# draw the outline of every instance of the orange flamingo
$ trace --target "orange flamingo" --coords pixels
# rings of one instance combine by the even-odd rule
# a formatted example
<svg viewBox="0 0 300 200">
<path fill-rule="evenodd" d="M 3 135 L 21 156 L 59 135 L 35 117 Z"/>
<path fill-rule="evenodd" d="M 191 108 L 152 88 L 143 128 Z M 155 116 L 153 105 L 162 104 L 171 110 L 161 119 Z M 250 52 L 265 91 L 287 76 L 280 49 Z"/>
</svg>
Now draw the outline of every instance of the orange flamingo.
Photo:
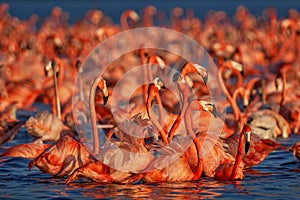
<svg viewBox="0 0 300 200">
<path fill-rule="evenodd" d="M 90 153 L 83 144 L 80 143 L 68 135 L 65 135 L 59 139 L 55 145 L 53 145 L 41 153 L 41 154 L 28 164 L 29 170 L 34 166 L 38 167 L 43 173 L 49 174 L 53 176 L 62 176 L 71 174 L 72 172 L 80 166 L 90 161 L 91 154 Z"/>
<path fill-rule="evenodd" d="M 124 30 L 126 30 L 130 29 L 130 26 L 128 24 L 128 19 L 132 20 L 132 22 L 136 24 L 139 20 L 140 18 L 139 16 L 135 11 L 131 10 L 127 10 L 123 12 L 120 19 L 121 28 Z"/>
<path fill-rule="evenodd" d="M 215 178 L 218 180 L 232 180 L 243 179 L 244 175 L 243 171 L 243 167 L 244 163 L 242 162 L 243 154 L 243 147 L 245 150 L 245 154 L 247 154 L 250 146 L 250 138 L 251 130 L 250 126 L 246 125 L 245 125 L 241 134 L 240 135 L 237 151 L 234 163 L 226 163 L 222 164 L 218 167 L 216 171 Z M 244 146 L 244 144 L 245 138 L 246 136 L 246 142 Z"/>
</svg>

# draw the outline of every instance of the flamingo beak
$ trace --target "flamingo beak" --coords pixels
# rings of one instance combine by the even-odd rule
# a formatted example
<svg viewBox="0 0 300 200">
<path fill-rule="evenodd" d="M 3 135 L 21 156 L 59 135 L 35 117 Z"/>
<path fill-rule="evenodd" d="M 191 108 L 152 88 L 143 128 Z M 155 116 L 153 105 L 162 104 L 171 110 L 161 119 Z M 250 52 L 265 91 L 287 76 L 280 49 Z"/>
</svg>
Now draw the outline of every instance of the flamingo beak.
<svg viewBox="0 0 300 200">
<path fill-rule="evenodd" d="M 166 89 L 166 88 L 165 84 L 163 80 L 157 77 L 153 80 L 153 82 L 155 85 L 159 90 L 162 89 Z"/>
<path fill-rule="evenodd" d="M 244 78 L 245 74 L 243 69 L 241 72 L 240 70 L 240 73 Z"/>
<path fill-rule="evenodd" d="M 214 104 L 211 112 L 216 119 L 218 116 L 218 114 L 215 106 Z"/>
<path fill-rule="evenodd" d="M 180 77 L 181 77 L 180 73 L 177 72 L 173 75 L 172 80 L 174 82 L 176 82 L 179 78 Z"/>
<path fill-rule="evenodd" d="M 195 64 L 196 69 L 198 73 L 202 78 L 206 86 L 208 80 L 208 76 L 206 68 L 197 64 Z"/>
<path fill-rule="evenodd" d="M 109 96 L 103 96 L 103 103 L 105 106 L 108 100 Z"/>
<path fill-rule="evenodd" d="M 208 80 L 208 76 L 203 76 L 205 77 L 202 77 L 205 84 L 206 85 Z"/>
<path fill-rule="evenodd" d="M 247 154 L 250 148 L 250 137 L 251 139 L 250 135 L 251 137 L 251 132 L 245 132 L 246 137 L 245 150 L 245 154 Z"/>
</svg>

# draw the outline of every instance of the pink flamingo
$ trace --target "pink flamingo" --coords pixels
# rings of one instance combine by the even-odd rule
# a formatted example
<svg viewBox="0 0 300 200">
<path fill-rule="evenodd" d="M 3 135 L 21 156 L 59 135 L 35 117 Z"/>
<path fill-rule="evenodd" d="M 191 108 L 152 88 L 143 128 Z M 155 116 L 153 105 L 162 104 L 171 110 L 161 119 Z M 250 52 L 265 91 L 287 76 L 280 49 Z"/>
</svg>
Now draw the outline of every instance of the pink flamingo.
<svg viewBox="0 0 300 200">
<path fill-rule="evenodd" d="M 53 145 L 47 150 L 42 153 L 35 159 L 28 164 L 29 168 L 36 166 L 43 172 L 55 176 L 71 175 L 74 170 L 83 165 L 95 159 L 90 152 L 85 146 L 68 135 L 64 135 Z M 99 145 L 96 122 L 96 115 L 94 103 L 95 91 L 97 85 L 101 90 L 103 94 L 103 101 L 106 103 L 108 96 L 105 80 L 98 76 L 93 83 L 90 94 L 90 107 L 92 126 L 94 141 L 93 155 L 98 154 L 99 149 Z"/>
<path fill-rule="evenodd" d="M 250 146 L 250 138 L 251 130 L 250 126 L 246 125 L 245 125 L 241 134 L 240 135 L 237 151 L 234 163 L 230 162 L 231 163 L 224 163 L 219 166 L 216 171 L 215 178 L 218 180 L 232 180 L 243 179 L 244 175 L 243 171 L 243 167 L 244 163 L 242 162 L 243 154 L 243 147 L 245 150 L 245 154 L 247 154 Z M 246 142 L 244 147 L 244 145 L 245 138 L 246 136 Z"/>
</svg>

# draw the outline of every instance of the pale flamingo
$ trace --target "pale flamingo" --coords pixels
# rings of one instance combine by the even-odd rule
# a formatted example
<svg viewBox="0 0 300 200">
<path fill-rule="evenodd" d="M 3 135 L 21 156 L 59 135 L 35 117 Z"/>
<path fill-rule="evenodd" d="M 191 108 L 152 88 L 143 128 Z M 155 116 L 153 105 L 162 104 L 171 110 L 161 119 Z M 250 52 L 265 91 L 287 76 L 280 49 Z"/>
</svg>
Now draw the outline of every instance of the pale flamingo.
<svg viewBox="0 0 300 200">
<path fill-rule="evenodd" d="M 17 103 L 16 102 L 12 104 L 8 106 L 7 106 L 3 112 L 0 112 L 0 145 L 5 143 L 13 139 L 18 132 L 19 128 L 23 127 L 21 126 L 26 122 L 20 121 L 19 122 L 16 118 L 16 112 L 17 108 L 16 105 Z"/>
<path fill-rule="evenodd" d="M 171 127 L 171 128 L 169 132 L 169 139 L 172 140 L 181 122 L 188 104 L 188 100 L 190 93 L 191 95 L 190 88 L 191 86 L 187 80 L 188 80 L 187 75 L 191 73 L 196 73 L 200 75 L 206 85 L 208 78 L 207 70 L 204 67 L 199 65 L 195 63 L 187 62 L 182 67 L 180 71 L 180 73 L 175 73 L 172 78 L 173 82 L 177 82 L 177 87 L 181 94 L 181 99 L 183 103 L 181 110 L 181 111 Z"/>
<path fill-rule="evenodd" d="M 0 127 L 0 145 L 5 143 L 13 139 L 18 132 L 19 128 L 21 128 L 24 124 L 24 122 L 22 121 L 18 122 L 5 122 L 5 124 L 1 124 Z"/>
<path fill-rule="evenodd" d="M 95 159 L 91 159 L 88 163 L 82 166 L 75 171 L 66 181 L 66 183 L 69 183 L 77 178 L 77 177 L 82 176 L 94 181 L 99 182 L 118 182 L 122 181 L 130 176 L 130 174 L 125 172 L 123 173 L 117 170 L 115 170 L 102 163 L 101 161 Z M 95 89 L 98 83 L 102 91 L 106 91 L 105 81 L 100 78 L 96 78 L 93 84 L 90 95 L 90 100 L 91 118 L 92 124 L 93 138 L 94 142 L 93 155 L 99 155 L 99 148 L 98 133 L 96 125 L 96 115 L 94 107 L 93 98 L 95 94 Z M 147 103 L 147 107 L 151 105 L 152 100 L 155 95 L 155 91 L 163 85 L 152 83 L 149 88 Z M 128 143 L 127 142 L 128 146 L 123 140 L 124 143 L 119 143 L 119 147 L 124 145 L 128 148 L 132 149 L 133 146 Z M 101 152 L 101 155 L 106 154 L 103 152 Z M 109 139 L 112 137 L 109 133 Z M 111 134 L 115 134 L 113 131 Z M 156 87 L 152 89 L 152 87 Z M 105 92 L 104 94 L 103 96 L 105 96 Z M 154 85 L 151 87 L 152 84 Z M 132 138 L 128 136 L 127 137 Z M 119 151 L 119 149 L 116 150 Z M 121 153 L 123 152 L 118 152 Z M 114 158 L 117 159 L 119 158 Z"/>
<path fill-rule="evenodd" d="M 68 128 L 64 126 L 64 125 L 58 117 L 46 111 L 42 111 L 31 117 L 26 121 L 25 125 L 29 134 L 36 139 L 38 139 L 42 141 L 50 141 L 54 142 L 58 140 L 59 140 L 60 137 L 63 130 L 67 132 Z"/>
<path fill-rule="evenodd" d="M 158 79 L 156 83 L 152 83 L 149 85 L 148 92 L 148 97 L 146 105 L 147 111 L 147 113 L 151 121 L 160 134 L 160 136 L 165 144 L 168 144 L 167 134 L 166 133 L 163 129 L 163 128 L 157 120 L 155 116 L 153 114 L 151 110 L 151 104 L 154 97 L 158 94 L 160 89 L 163 88 L 165 88 L 164 83 L 160 80 Z"/>
<path fill-rule="evenodd" d="M 168 165 L 168 166 L 162 169 L 155 169 L 154 165 L 161 160 L 165 158 L 158 158 L 153 160 L 145 170 L 151 169 L 151 171 L 144 173 L 137 174 L 122 181 L 125 183 L 128 183 L 139 180 L 142 180 L 147 183 L 168 182 L 178 182 L 195 180 L 199 180 L 201 176 L 202 172 L 202 159 L 200 156 L 201 148 L 201 144 L 199 140 L 195 135 L 194 131 L 192 130 L 191 119 L 191 111 L 193 110 L 204 111 L 208 111 L 216 115 L 214 105 L 208 102 L 201 100 L 193 100 L 187 108 L 185 118 L 186 127 L 188 134 L 190 134 L 193 140 L 193 142 L 196 148 L 196 152 L 195 152 L 197 156 L 196 160 L 196 166 L 192 169 L 188 161 L 190 155 L 184 153 L 184 155 Z M 176 143 L 177 141 L 172 140 Z"/>
<path fill-rule="evenodd" d="M 209 132 L 206 130 L 197 133 L 197 137 L 201 144 L 202 153 L 201 158 L 204 164 L 202 168 L 204 175 L 210 177 L 214 177 L 216 170 L 220 164 L 230 162 L 234 160 L 233 156 L 227 152 L 224 147 L 224 140 L 220 139 L 218 135 L 213 132 Z M 189 115 L 192 116 L 191 110 L 199 110 L 210 111 L 216 119 L 217 115 L 216 107 L 212 103 L 201 100 L 192 100 L 189 104 L 188 108 L 185 115 Z M 186 152 L 190 166 L 191 166 L 193 170 L 196 166 L 198 159 L 196 156 L 197 154 L 196 149 L 193 144 Z M 201 122 L 203 118 L 202 114 L 199 119 L 200 125 L 201 127 Z M 199 129 L 199 127 L 196 128 Z"/>
<path fill-rule="evenodd" d="M 95 159 L 90 152 L 85 146 L 68 135 L 64 135 L 53 145 L 47 150 L 42 153 L 35 159 L 29 163 L 29 169 L 36 165 L 42 172 L 55 176 L 71 175 L 74 170 L 83 165 Z M 90 94 L 90 107 L 92 127 L 93 134 L 94 140 L 94 144 L 93 153 L 97 154 L 99 150 L 99 144 L 97 131 L 96 120 L 95 103 L 94 105 L 95 90 L 97 86 L 100 88 L 103 94 L 103 101 L 106 103 L 108 97 L 108 93 L 105 81 L 102 77 L 97 77 L 93 83 Z"/>
</svg>

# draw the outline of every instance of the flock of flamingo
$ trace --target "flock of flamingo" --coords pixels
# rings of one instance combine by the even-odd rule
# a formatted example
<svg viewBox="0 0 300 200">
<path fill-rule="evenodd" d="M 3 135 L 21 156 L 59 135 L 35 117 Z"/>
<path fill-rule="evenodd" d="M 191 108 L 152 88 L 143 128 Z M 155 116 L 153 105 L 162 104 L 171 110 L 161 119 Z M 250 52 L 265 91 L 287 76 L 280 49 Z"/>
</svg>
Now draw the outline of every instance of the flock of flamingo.
<svg viewBox="0 0 300 200">
<path fill-rule="evenodd" d="M 69 184 L 77 179 L 106 183 L 117 183 L 124 184 L 140 182 L 145 183 L 195 181 L 207 176 L 219 180 L 243 180 L 246 169 L 259 164 L 274 150 L 283 149 L 291 152 L 300 160 L 300 141 L 288 149 L 274 140 L 278 137 L 286 138 L 293 134 L 299 133 L 300 114 L 300 13 L 291 8 L 287 18 L 278 19 L 275 10 L 271 8 L 264 10 L 261 16 L 255 17 L 243 6 L 238 7 L 232 20 L 222 11 L 209 11 L 203 21 L 196 17 L 193 10 L 187 10 L 177 7 L 172 10 L 170 18 L 163 12 L 150 5 L 139 14 L 132 10 L 126 10 L 121 14 L 120 25 L 116 24 L 100 10 L 89 10 L 81 20 L 72 25 L 68 25 L 68 13 L 58 7 L 52 8 L 51 15 L 38 24 L 39 18 L 35 15 L 24 21 L 10 15 L 8 4 L 2 3 L 0 7 L 0 86 L 1 90 L 0 99 L 0 142 L 1 146 L 14 139 L 20 128 L 24 128 L 33 139 L 31 143 L 21 144 L 8 148 L 2 147 L 1 158 L 20 157 L 29 159 L 28 169 L 36 167 L 42 172 L 55 177 L 66 178 L 65 182 Z M 72 98 L 74 81 L 82 69 L 81 61 L 101 42 L 122 31 L 134 28 L 160 26 L 186 34 L 201 44 L 214 60 L 218 68 L 218 79 L 222 91 L 226 96 L 226 102 L 221 102 L 225 109 L 217 106 L 208 99 L 209 92 L 206 85 L 210 75 L 205 66 L 187 61 L 181 64 L 180 58 L 155 51 L 141 48 L 139 52 L 135 51 L 123 57 L 117 64 L 120 67 L 109 76 L 104 75 L 95 79 L 89 94 L 88 105 L 83 101 L 73 105 L 81 110 L 81 117 L 76 119 L 72 113 Z M 129 69 L 145 63 L 149 71 L 142 76 L 151 82 L 135 92 L 130 102 L 129 119 L 115 119 L 109 108 L 111 102 L 110 97 L 118 79 Z M 177 66 L 177 72 L 172 75 L 172 79 L 179 92 L 179 100 L 174 98 L 161 77 L 153 77 L 151 65 L 156 64 L 162 68 L 157 74 L 165 73 L 164 66 Z M 192 141 L 177 159 L 162 168 L 156 165 L 163 158 L 155 156 L 157 149 L 162 149 L 161 154 L 168 153 L 181 145 L 189 137 Z M 17 118 L 16 113 L 19 109 L 34 111 L 34 102 L 51 105 L 51 113 L 47 111 L 38 112 L 24 121 Z M 92 130 L 93 140 L 89 146 L 80 135 L 85 133 L 74 128 L 74 120 L 84 123 Z M 147 133 L 145 138 L 135 137 L 127 132 L 140 131 L 125 126 L 129 120 L 142 126 L 149 125 L 153 128 L 142 130 Z M 221 135 L 208 133 L 206 124 L 215 121 L 222 121 Z M 126 170 L 116 169 L 101 160 L 125 162 Z M 105 128 L 106 140 L 99 142 L 96 120 Z M 126 152 L 133 152 L 137 156 L 124 159 Z M 158 112 L 151 109 L 153 103 L 158 105 Z M 227 111 L 224 121 L 218 117 Z M 182 107 L 180 111 L 176 110 L 180 100 Z M 90 119 L 86 119 L 86 112 L 92 113 Z M 112 144 L 118 148 L 105 148 Z M 199 126 L 194 124 L 195 119 L 199 120 Z M 140 159 L 138 155 L 150 155 Z M 171 143 L 172 147 L 164 148 Z M 206 149 L 211 149 L 204 155 Z"/>
</svg>

